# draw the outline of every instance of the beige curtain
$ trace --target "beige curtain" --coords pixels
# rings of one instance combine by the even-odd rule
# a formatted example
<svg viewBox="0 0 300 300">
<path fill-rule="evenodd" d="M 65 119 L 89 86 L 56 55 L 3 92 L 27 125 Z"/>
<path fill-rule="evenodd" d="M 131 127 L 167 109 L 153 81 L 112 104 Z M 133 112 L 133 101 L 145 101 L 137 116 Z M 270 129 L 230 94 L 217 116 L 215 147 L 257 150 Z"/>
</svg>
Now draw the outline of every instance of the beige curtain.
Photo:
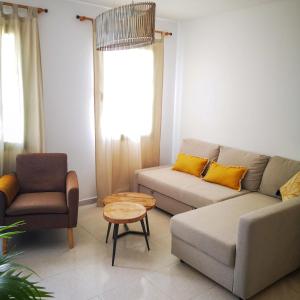
<svg viewBox="0 0 300 300">
<path fill-rule="evenodd" d="M 146 168 L 160 165 L 160 145 L 161 129 L 162 107 L 163 83 L 163 77 L 164 55 L 164 35 L 161 39 L 157 39 L 155 43 L 151 46 L 154 56 L 154 67 L 153 90 L 154 94 L 153 105 L 153 115 L 152 130 L 150 136 L 141 136 L 141 150 L 142 168 Z"/>
<path fill-rule="evenodd" d="M 15 159 L 17 154 L 25 152 L 44 152 L 44 146 L 43 97 L 40 46 L 37 17 L 38 15 L 37 9 L 31 8 L 26 10 L 20 9 L 16 6 L 8 7 L 0 3 L 0 45 L 1 77 L 0 126 L 1 130 L 0 141 L 0 170 L 1 174 L 13 171 L 15 170 Z M 15 125 L 21 132 L 20 137 L 17 142 L 6 138 L 9 127 L 12 127 L 7 120 L 12 118 L 16 118 L 8 104 L 8 99 L 16 98 L 16 93 L 9 92 L 10 84 L 13 90 L 17 90 L 18 100 L 14 103 L 13 110 L 19 110 L 22 122 L 16 122 Z M 5 77 L 8 72 L 13 80 L 10 82 L 5 81 Z M 5 63 L 5 61 L 13 61 L 12 65 Z M 9 49 L 9 55 L 7 49 Z"/>
<path fill-rule="evenodd" d="M 133 184 L 134 171 L 146 167 L 150 167 L 159 165 L 160 153 L 161 112 L 162 102 L 163 71 L 164 57 L 164 43 L 163 39 L 159 40 L 149 48 L 153 51 L 153 72 L 154 76 L 153 81 L 153 105 L 152 128 L 151 133 L 146 136 L 142 136 L 137 139 L 132 139 L 123 135 L 118 139 L 104 135 L 101 126 L 101 120 L 103 117 L 104 92 L 103 87 L 103 53 L 95 49 L 95 29 L 94 27 L 94 80 L 95 102 L 94 106 L 95 110 L 95 132 L 96 154 L 96 181 L 97 187 L 98 205 L 102 205 L 102 201 L 104 197 L 110 194 L 119 192 L 132 190 Z"/>
</svg>

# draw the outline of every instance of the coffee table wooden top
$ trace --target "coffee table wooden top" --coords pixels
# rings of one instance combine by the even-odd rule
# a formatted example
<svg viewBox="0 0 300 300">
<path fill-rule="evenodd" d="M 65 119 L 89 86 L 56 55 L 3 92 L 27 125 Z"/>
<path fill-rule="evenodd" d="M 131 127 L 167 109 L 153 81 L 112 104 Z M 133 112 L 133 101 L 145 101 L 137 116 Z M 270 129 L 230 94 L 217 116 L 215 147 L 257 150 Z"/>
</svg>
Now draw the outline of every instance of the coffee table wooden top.
<svg viewBox="0 0 300 300">
<path fill-rule="evenodd" d="M 129 202 L 116 202 L 114 203 L 106 204 L 103 210 L 103 215 L 106 220 L 110 223 L 117 224 L 124 224 L 136 222 L 141 220 L 145 217 L 146 213 L 146 209 L 143 205 L 135 203 Z"/>
<path fill-rule="evenodd" d="M 148 211 L 154 207 L 155 207 L 156 202 L 155 198 L 150 195 L 142 193 L 124 192 L 122 193 L 112 194 L 112 195 L 105 197 L 103 201 L 104 205 L 110 204 L 111 203 L 124 202 L 128 202 L 140 204 L 144 206 Z"/>
</svg>

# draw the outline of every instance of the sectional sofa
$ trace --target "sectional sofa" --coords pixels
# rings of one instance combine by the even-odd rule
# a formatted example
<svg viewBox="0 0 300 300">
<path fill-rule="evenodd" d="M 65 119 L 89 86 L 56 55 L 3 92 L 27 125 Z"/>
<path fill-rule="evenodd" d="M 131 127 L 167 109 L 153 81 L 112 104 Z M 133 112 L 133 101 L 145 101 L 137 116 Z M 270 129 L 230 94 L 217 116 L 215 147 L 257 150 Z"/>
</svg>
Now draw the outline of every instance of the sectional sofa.
<svg viewBox="0 0 300 300">
<path fill-rule="evenodd" d="M 135 190 L 153 195 L 157 200 L 157 206 L 175 216 L 171 218 L 172 248 L 172 253 L 186 263 L 192 266 L 224 287 L 242 299 L 247 299 L 289 273 L 300 267 L 300 198 L 282 202 L 277 193 L 279 188 L 300 170 L 300 162 L 276 156 L 272 157 L 191 139 L 187 139 L 182 142 L 181 152 L 197 156 L 205 157 L 223 164 L 244 166 L 248 168 L 247 174 L 243 180 L 241 192 L 226 187 L 206 182 L 200 178 L 181 172 L 173 171 L 171 166 L 164 166 L 139 170 L 135 173 Z"/>
</svg>

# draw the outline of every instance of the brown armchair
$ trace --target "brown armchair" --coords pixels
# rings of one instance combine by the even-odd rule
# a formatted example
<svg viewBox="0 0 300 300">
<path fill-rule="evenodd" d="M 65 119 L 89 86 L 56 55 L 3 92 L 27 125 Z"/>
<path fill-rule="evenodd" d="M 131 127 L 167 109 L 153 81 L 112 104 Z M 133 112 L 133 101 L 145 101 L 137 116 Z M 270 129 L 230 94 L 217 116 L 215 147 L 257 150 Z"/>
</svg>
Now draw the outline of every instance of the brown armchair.
<svg viewBox="0 0 300 300">
<path fill-rule="evenodd" d="M 67 228 L 69 248 L 74 248 L 73 229 L 77 224 L 79 196 L 79 190 L 77 178 L 75 171 L 67 171 L 67 155 L 60 153 L 43 153 L 35 154 L 22 154 L 17 156 L 16 161 L 16 173 L 0 177 L 0 226 L 12 224 L 17 221 L 23 220 L 25 224 L 21 229 L 28 230 L 58 228 Z M 7 241 L 3 239 L 3 253 L 7 252 Z"/>
</svg>

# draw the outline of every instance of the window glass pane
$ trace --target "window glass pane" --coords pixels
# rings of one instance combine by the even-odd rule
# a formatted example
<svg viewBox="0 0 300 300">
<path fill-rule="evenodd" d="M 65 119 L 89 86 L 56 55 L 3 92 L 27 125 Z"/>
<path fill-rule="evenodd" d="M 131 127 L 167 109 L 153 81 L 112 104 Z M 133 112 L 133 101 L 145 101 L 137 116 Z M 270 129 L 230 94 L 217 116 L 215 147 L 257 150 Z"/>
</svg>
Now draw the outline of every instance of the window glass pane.
<svg viewBox="0 0 300 300">
<path fill-rule="evenodd" d="M 150 49 L 138 48 L 136 49 L 113 51 L 107 51 L 103 52 L 104 58 L 104 65 L 103 92 L 104 96 L 103 101 L 103 107 L 102 128 L 104 135 L 118 139 L 122 135 L 133 139 L 145 135 L 150 135 L 152 128 L 153 94 L 153 51 Z"/>
<path fill-rule="evenodd" d="M 13 143 L 23 143 L 24 122 L 23 113 L 23 94 L 21 77 L 16 50 L 15 39 L 14 34 L 3 34 L 1 44 L 1 79 L 2 99 L 3 121 L 3 130 L 4 142 Z"/>
</svg>

